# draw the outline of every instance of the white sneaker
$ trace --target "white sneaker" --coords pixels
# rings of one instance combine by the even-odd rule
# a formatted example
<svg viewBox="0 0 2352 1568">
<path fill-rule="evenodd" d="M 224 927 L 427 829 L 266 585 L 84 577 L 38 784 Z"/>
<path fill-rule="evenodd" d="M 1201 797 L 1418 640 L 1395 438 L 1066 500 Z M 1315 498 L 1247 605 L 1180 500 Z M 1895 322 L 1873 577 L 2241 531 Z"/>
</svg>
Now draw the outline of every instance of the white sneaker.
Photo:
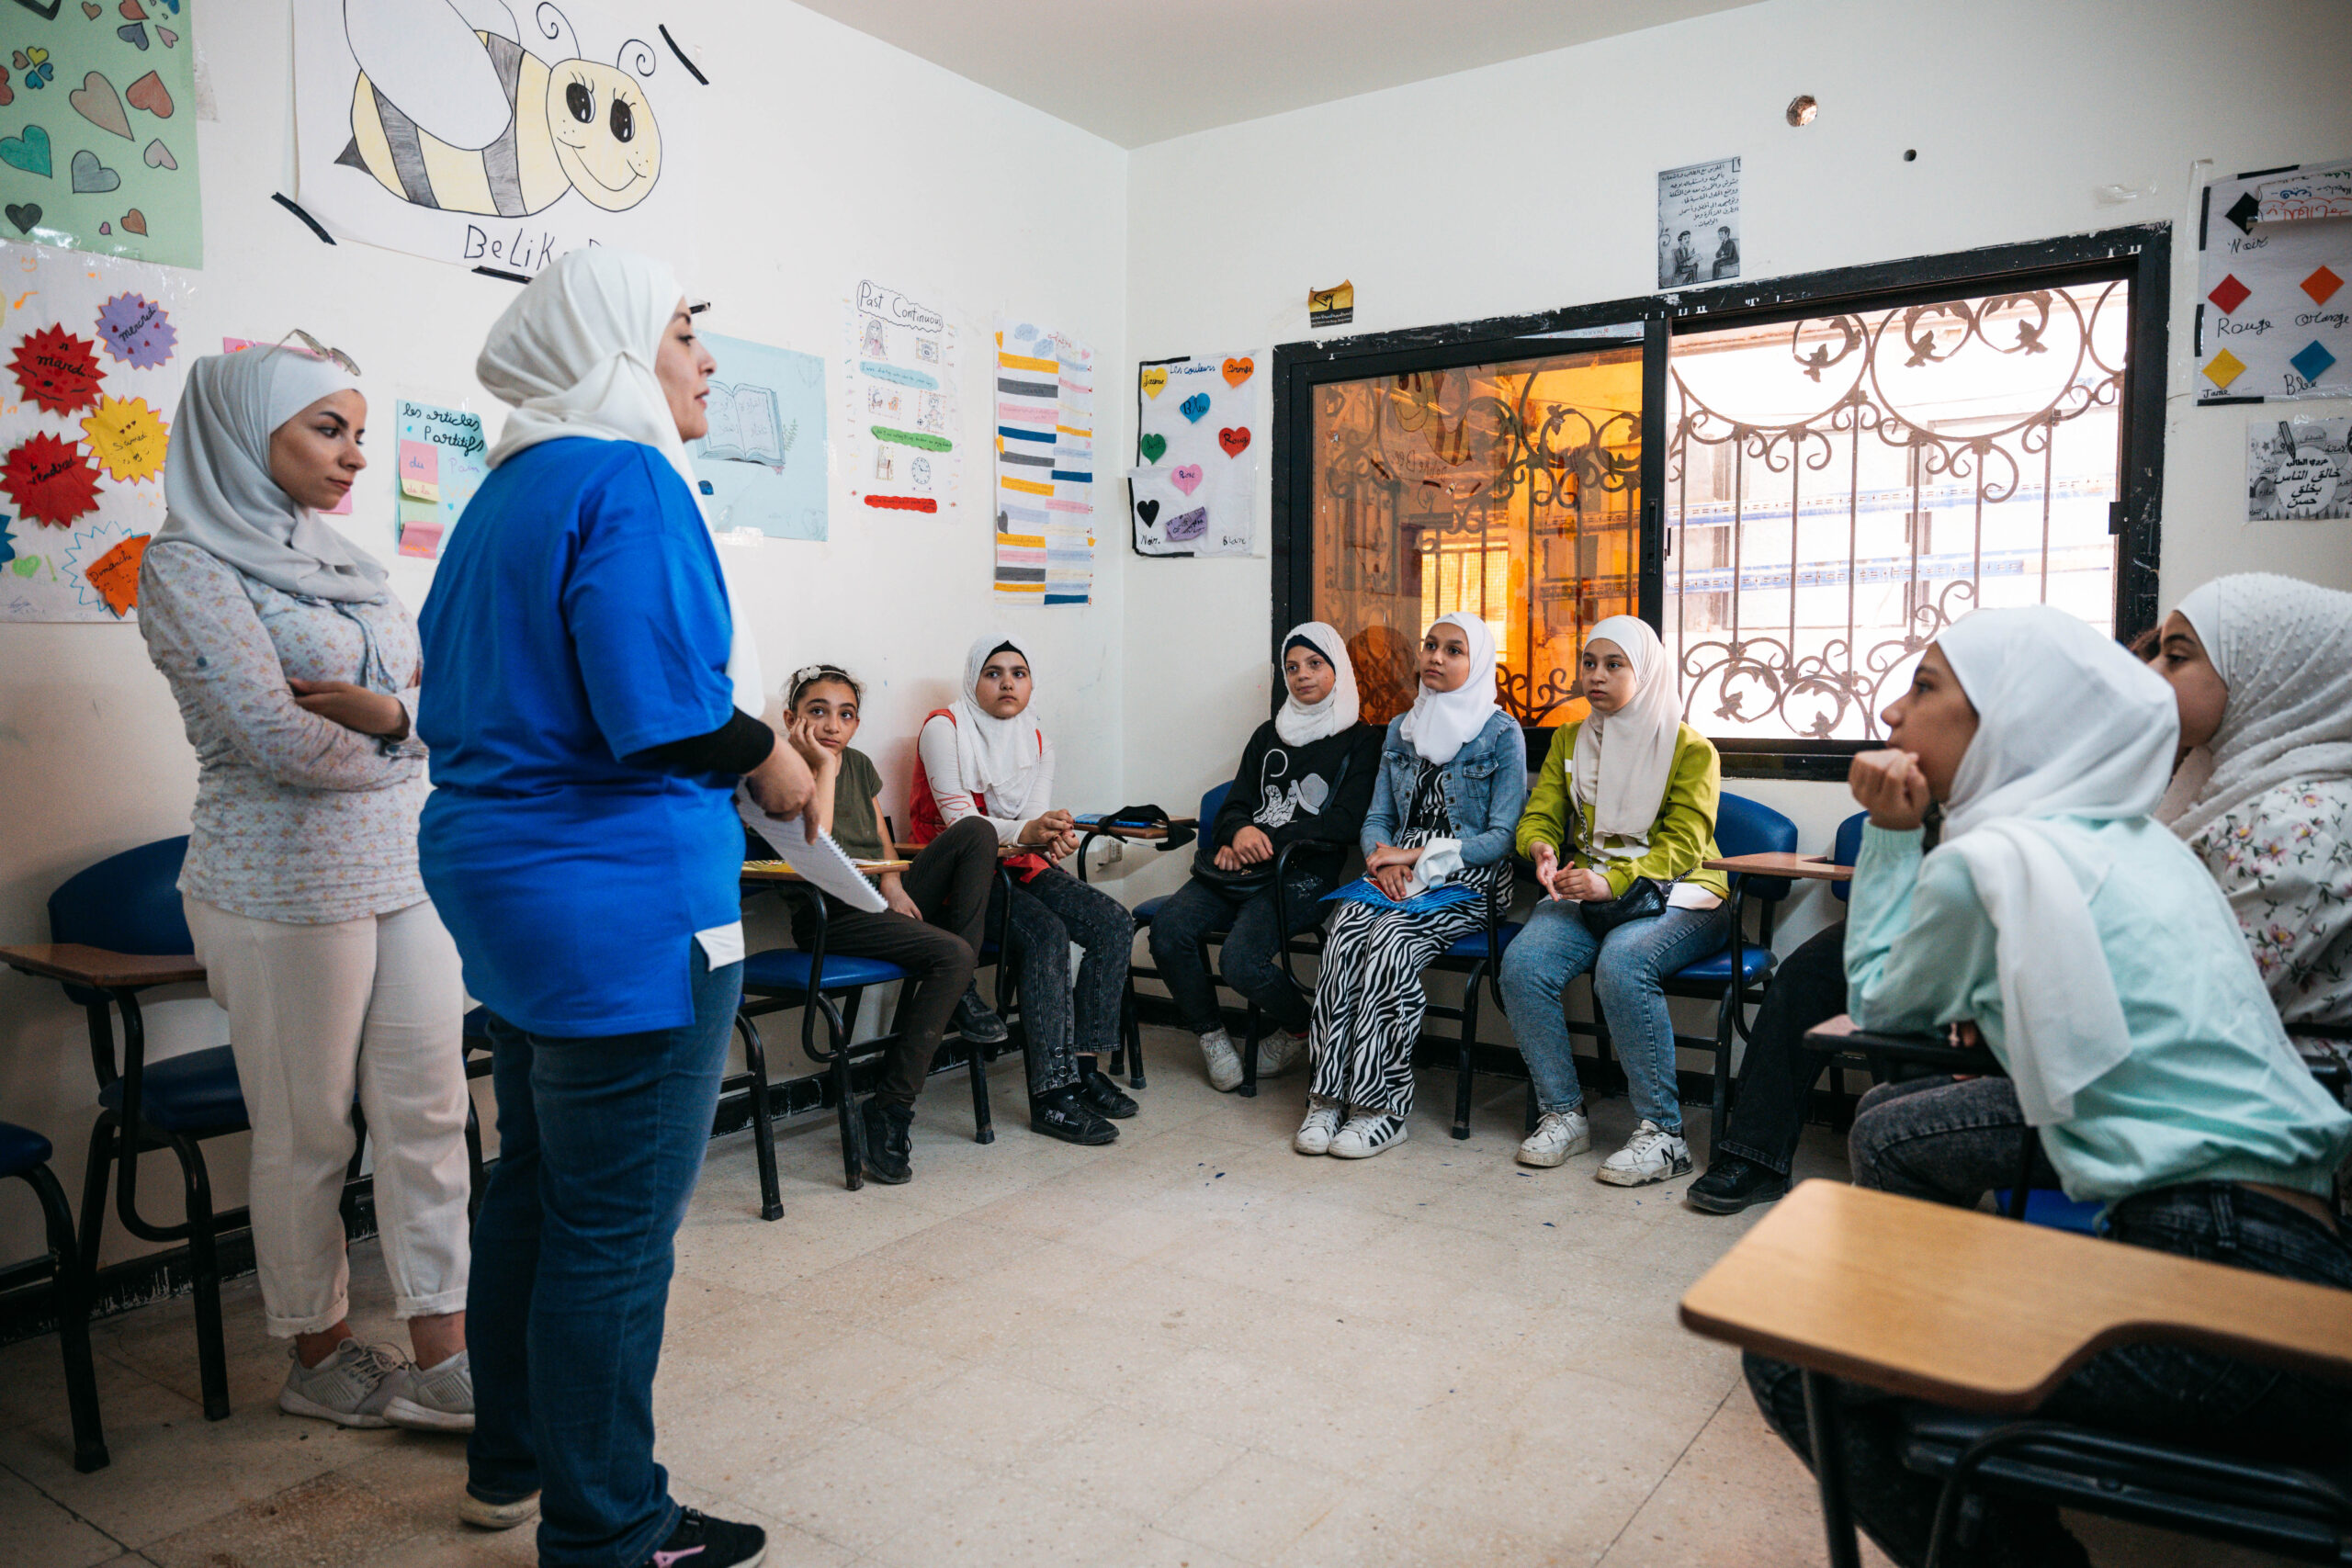
<svg viewBox="0 0 2352 1568">
<path fill-rule="evenodd" d="M 1544 1111 L 1535 1130 L 1521 1142 L 1516 1156 L 1518 1163 L 1537 1168 L 1556 1168 L 1571 1156 L 1586 1152 L 1591 1145 L 1588 1118 L 1580 1111 Z"/>
<path fill-rule="evenodd" d="M 382 1413 L 394 1427 L 425 1430 L 469 1432 L 475 1429 L 474 1402 L 469 1353 L 462 1349 L 432 1369 L 411 1365 L 395 1373 L 391 1382 L 392 1393 Z"/>
<path fill-rule="evenodd" d="M 476 1497 L 469 1490 L 460 1493 L 458 1514 L 463 1523 L 485 1530 L 503 1530 L 514 1528 L 537 1517 L 540 1511 L 540 1494 L 535 1491 L 520 1500 L 504 1504 L 493 1504 Z"/>
<path fill-rule="evenodd" d="M 1302 1155 L 1319 1156 L 1329 1152 L 1341 1121 L 1340 1107 L 1310 1100 L 1309 1110 L 1294 1140 L 1294 1148 Z"/>
<path fill-rule="evenodd" d="M 1328 1153 L 1334 1156 L 1343 1158 L 1368 1158 L 1407 1140 L 1409 1132 L 1404 1119 L 1384 1113 L 1363 1113 L 1351 1116 L 1331 1140 Z"/>
<path fill-rule="evenodd" d="M 1596 1175 L 1602 1183 L 1628 1187 L 1648 1184 L 1688 1174 L 1693 1168 L 1687 1143 L 1681 1136 L 1667 1133 L 1648 1119 L 1643 1119 L 1626 1145 L 1606 1160 Z"/>
<path fill-rule="evenodd" d="M 1240 1084 L 1243 1075 L 1240 1058 L 1227 1031 L 1221 1028 L 1198 1037 L 1211 1086 L 1219 1092 L 1230 1092 Z"/>
<path fill-rule="evenodd" d="M 1258 1050 L 1258 1074 L 1261 1079 L 1282 1076 L 1302 1064 L 1307 1056 L 1308 1036 L 1306 1032 L 1294 1033 L 1279 1031 L 1260 1043 Z"/>
<path fill-rule="evenodd" d="M 303 1367 L 298 1351 L 289 1346 L 292 1364 L 277 1403 L 288 1414 L 332 1421 L 348 1428 L 382 1428 L 392 1425 L 383 1413 L 394 1391 L 394 1380 L 408 1365 L 390 1347 L 365 1345 L 355 1337 L 343 1339 L 333 1354 L 315 1368 Z"/>
</svg>

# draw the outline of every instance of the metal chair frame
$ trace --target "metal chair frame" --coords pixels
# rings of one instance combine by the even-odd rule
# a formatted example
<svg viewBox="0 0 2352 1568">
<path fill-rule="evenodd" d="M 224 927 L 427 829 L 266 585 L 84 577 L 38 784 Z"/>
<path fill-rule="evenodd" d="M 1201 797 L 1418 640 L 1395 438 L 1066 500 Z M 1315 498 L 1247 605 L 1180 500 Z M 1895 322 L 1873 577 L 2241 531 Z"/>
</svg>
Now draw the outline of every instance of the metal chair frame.
<svg viewBox="0 0 2352 1568">
<path fill-rule="evenodd" d="M 64 1192 L 46 1159 L 11 1175 L 30 1186 L 43 1213 L 74 1444 L 75 1471 L 87 1473 L 107 1467 L 111 1460 L 105 1443 L 88 1333 L 89 1274 L 83 1268 L 74 1223 Z"/>
</svg>

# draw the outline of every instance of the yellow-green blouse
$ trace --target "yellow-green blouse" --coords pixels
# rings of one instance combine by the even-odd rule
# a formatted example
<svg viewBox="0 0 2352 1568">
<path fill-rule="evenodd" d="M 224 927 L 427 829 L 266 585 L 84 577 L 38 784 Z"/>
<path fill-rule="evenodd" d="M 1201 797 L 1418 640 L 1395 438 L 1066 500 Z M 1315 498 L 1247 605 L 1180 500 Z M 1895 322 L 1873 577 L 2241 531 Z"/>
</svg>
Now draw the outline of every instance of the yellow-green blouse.
<svg viewBox="0 0 2352 1568">
<path fill-rule="evenodd" d="M 1637 857 L 1602 856 L 1584 814 L 1575 811 L 1569 767 L 1582 720 L 1557 729 L 1516 829 L 1516 851 L 1525 856 L 1538 840 L 1553 845 L 1564 863 L 1597 870 L 1608 878 L 1613 895 L 1622 895 L 1642 875 L 1668 884 L 1676 880 L 1728 897 L 1729 883 L 1724 874 L 1700 869 L 1703 862 L 1719 857 L 1713 836 L 1720 788 L 1720 757 L 1711 742 L 1687 724 L 1679 727 L 1669 778 L 1658 817 L 1649 831 L 1646 851 Z"/>
</svg>

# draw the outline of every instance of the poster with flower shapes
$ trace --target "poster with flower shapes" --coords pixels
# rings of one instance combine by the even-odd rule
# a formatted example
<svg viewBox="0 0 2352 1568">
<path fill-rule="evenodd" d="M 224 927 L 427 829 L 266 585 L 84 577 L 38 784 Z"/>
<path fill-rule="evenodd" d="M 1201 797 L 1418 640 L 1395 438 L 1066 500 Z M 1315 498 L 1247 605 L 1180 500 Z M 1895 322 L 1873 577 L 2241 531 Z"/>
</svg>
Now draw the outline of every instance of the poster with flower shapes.
<svg viewBox="0 0 2352 1568">
<path fill-rule="evenodd" d="M 0 242 L 0 621 L 119 623 L 132 618 L 143 549 L 164 517 L 163 470 L 189 353 L 181 333 L 189 288 L 180 273 L 110 258 Z"/>
<path fill-rule="evenodd" d="M 0 31 L 0 237 L 198 269 L 203 261 L 190 0 L 62 0 L 62 4 L 10 6 Z"/>
</svg>

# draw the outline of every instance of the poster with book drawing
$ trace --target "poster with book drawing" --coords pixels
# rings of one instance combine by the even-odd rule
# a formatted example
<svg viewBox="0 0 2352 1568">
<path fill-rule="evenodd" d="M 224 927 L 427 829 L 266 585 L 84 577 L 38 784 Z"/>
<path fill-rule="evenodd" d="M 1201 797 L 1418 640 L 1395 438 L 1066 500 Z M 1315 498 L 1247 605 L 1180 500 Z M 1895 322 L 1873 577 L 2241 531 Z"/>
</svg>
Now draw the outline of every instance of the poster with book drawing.
<svg viewBox="0 0 2352 1568">
<path fill-rule="evenodd" d="M 821 541 L 828 537 L 828 454 L 824 365 L 820 356 L 706 332 L 702 336 L 717 362 L 706 405 L 709 424 L 707 435 L 688 447 L 711 525 L 723 533 L 752 528 L 766 537 Z"/>
</svg>

